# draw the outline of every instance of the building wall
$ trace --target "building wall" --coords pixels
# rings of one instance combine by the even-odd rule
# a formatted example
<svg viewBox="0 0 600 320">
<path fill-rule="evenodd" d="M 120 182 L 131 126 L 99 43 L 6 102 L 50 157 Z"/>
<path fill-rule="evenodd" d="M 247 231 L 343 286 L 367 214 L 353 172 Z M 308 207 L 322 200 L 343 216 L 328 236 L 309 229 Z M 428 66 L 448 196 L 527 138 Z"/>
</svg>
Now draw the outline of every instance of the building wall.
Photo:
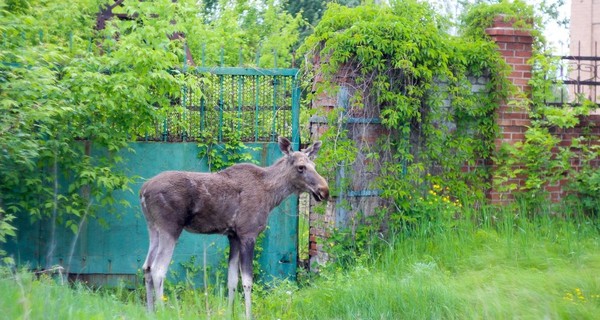
<svg viewBox="0 0 600 320">
<path fill-rule="evenodd" d="M 600 0 L 572 0 L 571 5 L 570 34 L 570 54 L 576 56 L 598 56 L 598 45 L 600 42 Z"/>
<path fill-rule="evenodd" d="M 576 58 L 570 62 L 568 66 L 569 72 L 569 80 L 577 81 L 578 85 L 572 84 L 568 86 L 569 96 L 571 102 L 580 96 L 600 104 L 600 94 L 597 85 L 589 85 L 585 82 L 600 82 L 600 61 L 588 57 L 600 57 L 600 0 L 572 0 L 571 7 L 570 32 L 570 55 L 582 58 Z M 600 116 L 600 108 L 593 113 Z"/>
</svg>

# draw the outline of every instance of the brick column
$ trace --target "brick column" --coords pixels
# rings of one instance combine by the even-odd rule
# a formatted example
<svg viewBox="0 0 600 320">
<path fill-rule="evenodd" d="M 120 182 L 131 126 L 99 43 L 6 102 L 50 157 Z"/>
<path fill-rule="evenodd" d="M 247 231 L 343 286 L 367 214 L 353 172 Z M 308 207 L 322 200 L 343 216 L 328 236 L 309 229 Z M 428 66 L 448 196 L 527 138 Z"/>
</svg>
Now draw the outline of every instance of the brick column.
<svg viewBox="0 0 600 320">
<path fill-rule="evenodd" d="M 531 91 L 528 83 L 531 78 L 531 66 L 528 62 L 532 55 L 532 51 L 533 37 L 530 30 L 526 29 L 520 29 L 514 26 L 514 21 L 507 20 L 505 16 L 501 15 L 494 19 L 492 27 L 486 29 L 485 31 L 498 46 L 498 50 L 506 62 L 511 67 L 511 72 L 508 78 L 514 85 L 517 89 L 516 94 L 508 99 L 515 101 L 522 101 L 524 97 L 529 95 Z M 515 142 L 524 140 L 526 130 L 530 123 L 527 107 L 518 104 L 509 106 L 507 101 L 502 101 L 499 106 L 496 115 L 499 128 L 499 136 L 495 139 L 496 150 L 504 143 L 514 144 Z M 493 187 L 489 194 L 490 199 L 492 203 L 504 203 L 513 199 L 511 194 L 501 193 Z M 513 183 L 522 184 L 524 179 L 520 178 L 515 181 L 510 181 L 507 183 Z"/>
</svg>

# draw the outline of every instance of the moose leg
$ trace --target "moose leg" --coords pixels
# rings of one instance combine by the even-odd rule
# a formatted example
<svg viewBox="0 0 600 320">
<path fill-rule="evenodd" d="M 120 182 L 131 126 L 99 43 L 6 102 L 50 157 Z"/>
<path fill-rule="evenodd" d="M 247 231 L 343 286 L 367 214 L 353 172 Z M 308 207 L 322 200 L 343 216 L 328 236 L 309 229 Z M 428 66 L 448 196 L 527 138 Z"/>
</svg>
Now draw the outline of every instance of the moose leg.
<svg viewBox="0 0 600 320">
<path fill-rule="evenodd" d="M 253 265 L 252 265 L 254 253 L 255 241 L 255 237 L 250 237 L 241 239 L 240 258 L 241 263 L 242 283 L 244 293 L 246 312 L 246 319 L 252 319 L 251 304 L 251 294 L 253 282 Z"/>
<path fill-rule="evenodd" d="M 159 241 L 158 236 L 158 230 L 154 226 L 148 225 L 149 239 L 149 248 L 147 256 L 142 268 L 144 272 L 144 276 L 146 289 L 147 307 L 148 311 L 152 311 L 154 308 L 154 284 L 152 279 L 151 268 L 150 268 L 153 263 L 155 259 Z"/>
<path fill-rule="evenodd" d="M 234 235 L 228 236 L 230 247 L 228 266 L 228 311 L 230 315 L 233 315 L 233 305 L 235 297 L 236 290 L 238 285 L 239 278 L 240 258 L 240 241 L 238 237 Z"/>
<path fill-rule="evenodd" d="M 164 282 L 177 240 L 182 231 L 180 228 L 178 231 L 172 232 L 168 232 L 164 230 L 159 230 L 159 237 L 158 248 L 156 254 L 155 259 L 150 267 L 150 270 L 155 291 L 155 299 L 157 299 L 160 305 L 163 302 L 162 297 L 163 299 Z"/>
</svg>

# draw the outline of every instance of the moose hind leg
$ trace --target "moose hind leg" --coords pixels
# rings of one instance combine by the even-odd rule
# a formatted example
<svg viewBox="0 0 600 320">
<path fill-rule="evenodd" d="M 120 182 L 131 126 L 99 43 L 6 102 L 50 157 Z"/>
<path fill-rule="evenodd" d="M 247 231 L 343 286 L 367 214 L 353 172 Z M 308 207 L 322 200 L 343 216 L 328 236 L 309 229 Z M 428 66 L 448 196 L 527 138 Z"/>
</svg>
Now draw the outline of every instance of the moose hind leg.
<svg viewBox="0 0 600 320">
<path fill-rule="evenodd" d="M 151 280 L 154 287 L 154 297 L 158 300 L 158 304 L 162 304 L 163 300 L 164 283 L 169 265 L 171 261 L 176 242 L 181 232 L 180 228 L 177 232 L 167 232 L 163 230 L 159 230 L 158 234 L 158 246 L 154 261 L 150 266 Z"/>
<path fill-rule="evenodd" d="M 228 311 L 230 315 L 233 315 L 233 305 L 238 284 L 239 279 L 240 259 L 240 241 L 238 237 L 234 235 L 228 237 L 230 246 L 228 266 L 228 276 L 227 280 L 228 284 Z"/>
<path fill-rule="evenodd" d="M 252 264 L 254 253 L 255 242 L 255 238 L 246 238 L 241 240 L 240 261 L 241 259 L 242 286 L 243 286 L 245 302 L 246 314 L 246 319 L 252 319 L 251 297 L 251 293 L 253 284 L 253 268 Z"/>
<path fill-rule="evenodd" d="M 144 274 L 145 283 L 146 291 L 147 307 L 150 312 L 154 309 L 154 284 L 152 278 L 150 267 L 155 259 L 156 253 L 158 246 L 158 230 L 154 226 L 148 225 L 149 239 L 149 247 L 147 256 L 145 261 L 142 267 Z"/>
</svg>

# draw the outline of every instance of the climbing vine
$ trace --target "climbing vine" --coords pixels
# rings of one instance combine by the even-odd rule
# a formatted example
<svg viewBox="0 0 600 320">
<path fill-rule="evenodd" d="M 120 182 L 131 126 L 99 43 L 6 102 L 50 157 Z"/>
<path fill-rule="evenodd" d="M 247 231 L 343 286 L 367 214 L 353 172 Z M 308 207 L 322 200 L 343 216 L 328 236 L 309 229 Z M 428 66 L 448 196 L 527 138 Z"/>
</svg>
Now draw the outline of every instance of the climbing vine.
<svg viewBox="0 0 600 320">
<path fill-rule="evenodd" d="M 382 198 L 390 200 L 366 216 L 357 205 L 347 226 L 351 231 L 339 230 L 331 239 L 343 247 L 330 250 L 333 255 L 350 253 L 354 256 L 389 230 L 410 230 L 412 225 L 437 219 L 449 219 L 443 226 L 450 227 L 464 204 L 475 206 L 486 201 L 485 194 L 493 185 L 501 191 L 514 191 L 540 205 L 547 203 L 544 191 L 546 186 L 567 179 L 584 209 L 597 212 L 600 176 L 591 164 L 599 158 L 598 146 L 586 134 L 574 139 L 570 146 L 561 147 L 555 132 L 578 125 L 582 116 L 587 115 L 592 105 L 582 100 L 568 108 L 557 109 L 544 105 L 548 95 L 560 93 L 564 88 L 554 85 L 549 76 L 556 74 L 555 63 L 548 59 L 540 29 L 542 17 L 522 1 L 470 4 L 455 35 L 450 35 L 447 21 L 425 3 L 409 1 L 391 1 L 389 6 L 366 4 L 352 9 L 332 4 L 301 49 L 307 57 L 303 67 L 309 79 L 310 99 L 317 102 L 315 116 L 326 119 L 328 128 L 321 136 L 331 140 L 324 145 L 319 165 L 327 168 L 328 179 L 341 189 L 359 186 L 362 173 L 350 173 L 351 169 L 362 166 L 377 172 L 378 177 L 369 182 L 369 188 L 379 190 Z M 509 69 L 485 31 L 499 15 L 516 26 L 533 30 L 535 54 L 531 97 L 522 96 L 508 80 Z M 522 143 L 497 147 L 494 142 L 498 135 L 495 114 L 501 100 L 530 110 L 531 125 Z M 356 123 L 381 123 L 385 130 L 376 143 L 365 146 L 367 130 L 351 132 Z M 353 157 L 336 149 L 341 145 L 360 154 Z M 523 185 L 510 183 L 517 177 L 526 177 Z M 581 161 L 581 169 L 577 170 L 570 165 L 575 160 Z M 495 172 L 489 171 L 493 162 Z M 333 97 L 335 102 L 326 104 Z"/>
<path fill-rule="evenodd" d="M 349 90 L 351 95 L 346 106 L 340 112 L 323 111 L 329 120 L 329 127 L 324 136 L 337 138 L 324 146 L 323 154 L 330 156 L 317 159 L 320 165 L 334 167 L 351 161 L 347 154 L 331 150 L 341 144 L 353 144 L 345 135 L 335 135 L 341 131 L 338 123 L 344 123 L 351 114 L 360 114 L 372 109 L 388 133 L 380 138 L 377 145 L 370 146 L 366 158 L 369 162 L 377 160 L 382 172 L 371 187 L 381 190 L 381 196 L 392 200 L 388 215 L 384 215 L 382 223 L 414 221 L 419 214 L 413 209 L 426 200 L 433 185 L 445 192 L 442 198 L 454 203 L 459 199 L 482 200 L 490 182 L 489 174 L 482 161 L 492 155 L 497 130 L 493 115 L 500 100 L 508 96 L 512 88 L 506 79 L 507 67 L 496 50 L 495 44 L 483 37 L 465 36 L 453 36 L 448 33 L 448 23 L 427 4 L 415 1 L 392 1 L 389 6 L 367 4 L 352 9 L 331 3 L 318 26 L 301 48 L 308 57 L 317 57 L 304 63 L 311 79 L 316 79 L 310 98 L 317 99 L 324 94 L 340 97 L 340 91 Z M 329 181 L 336 181 L 335 173 L 330 172 Z M 464 171 L 466 165 L 471 169 Z"/>
<path fill-rule="evenodd" d="M 257 163 L 250 152 L 257 149 L 248 146 L 243 142 L 244 132 L 240 130 L 233 129 L 227 126 L 222 126 L 222 140 L 212 132 L 208 130 L 200 133 L 200 137 L 198 141 L 199 152 L 198 157 L 207 161 L 209 171 L 219 171 L 236 163 L 245 162 L 250 162 Z M 242 119 L 232 119 L 237 123 Z"/>
</svg>

